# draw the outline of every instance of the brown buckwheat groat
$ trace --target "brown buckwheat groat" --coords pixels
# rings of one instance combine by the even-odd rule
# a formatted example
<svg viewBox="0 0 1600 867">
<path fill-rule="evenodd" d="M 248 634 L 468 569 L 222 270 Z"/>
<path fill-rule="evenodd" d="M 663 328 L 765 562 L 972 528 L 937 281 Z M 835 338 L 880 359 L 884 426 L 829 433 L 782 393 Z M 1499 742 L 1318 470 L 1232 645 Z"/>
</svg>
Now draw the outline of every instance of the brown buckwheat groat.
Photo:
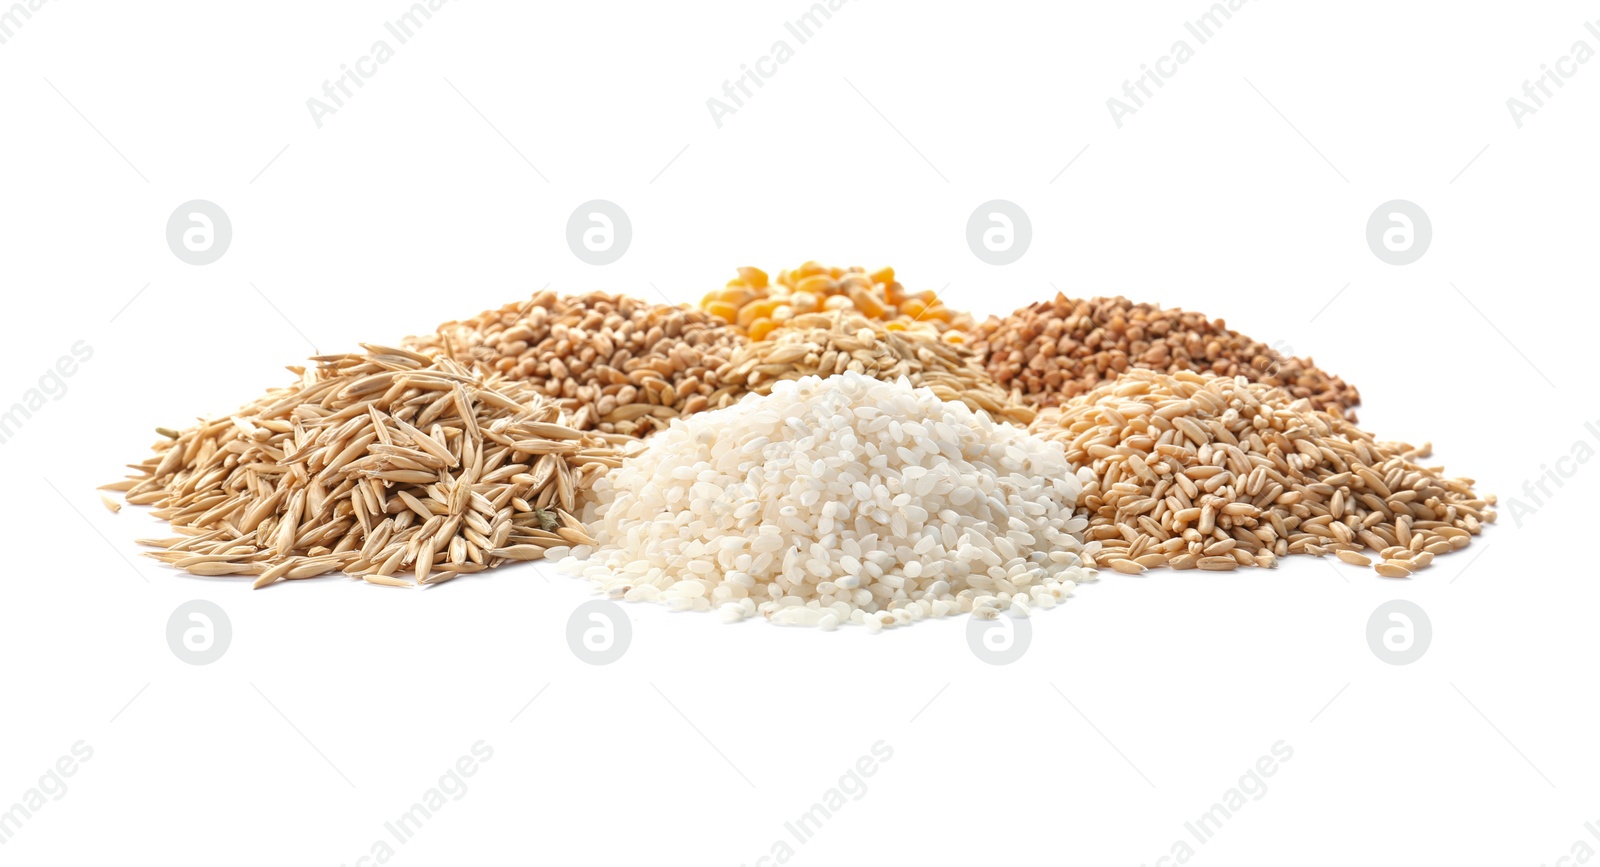
<svg viewBox="0 0 1600 867">
<path fill-rule="evenodd" d="M 1295 398 L 1309 399 L 1314 407 L 1354 418 L 1353 408 L 1361 401 L 1356 388 L 1316 367 L 1312 359 L 1292 357 L 1228 328 L 1224 321 L 1186 310 L 1132 302 L 1122 297 L 1070 299 L 1058 293 L 1054 299 L 1025 307 L 1004 318 L 991 318 L 978 326 L 973 346 L 998 384 L 1018 393 L 1022 400 L 1041 407 L 1055 406 L 1135 368 L 1167 372 L 1190 371 L 1235 377 L 1282 388 Z"/>
</svg>

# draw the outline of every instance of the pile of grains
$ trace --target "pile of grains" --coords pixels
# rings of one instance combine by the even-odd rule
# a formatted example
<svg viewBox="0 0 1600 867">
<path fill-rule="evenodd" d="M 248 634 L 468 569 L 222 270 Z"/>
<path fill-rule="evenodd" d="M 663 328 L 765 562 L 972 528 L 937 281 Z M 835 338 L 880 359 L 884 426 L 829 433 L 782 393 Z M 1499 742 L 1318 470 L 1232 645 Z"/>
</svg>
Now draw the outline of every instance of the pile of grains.
<svg viewBox="0 0 1600 867">
<path fill-rule="evenodd" d="M 907 292 L 890 267 L 871 272 L 859 267 L 829 268 L 810 260 L 796 269 L 780 271 L 774 285 L 763 270 L 751 267 L 738 268 L 738 276 L 727 283 L 726 288 L 708 293 L 701 301 L 702 308 L 757 340 L 765 339 L 774 329 L 795 317 L 814 312 L 850 310 L 883 323 L 890 329 L 935 334 L 952 343 L 964 343 L 974 324 L 969 315 L 947 309 L 933 291 Z"/>
<path fill-rule="evenodd" d="M 1097 564 L 1132 574 L 1163 564 L 1182 569 L 1231 570 L 1238 566 L 1273 566 L 1285 554 L 1333 555 L 1353 565 L 1373 565 L 1363 550 L 1377 551 L 1377 573 L 1399 579 L 1428 566 L 1435 555 L 1466 546 L 1494 516 L 1494 497 L 1474 494 L 1471 479 L 1443 477 L 1443 467 L 1421 467 L 1413 459 L 1427 456 L 1431 447 L 1379 442 L 1342 416 L 1319 411 L 1283 391 L 1236 377 L 1135 370 L 1039 416 L 1032 428 L 1036 434 L 1065 444 L 1067 460 L 1088 470 L 1078 506 L 1089 515 L 1088 536 Z"/>
<path fill-rule="evenodd" d="M 612 597 L 664 603 L 678 610 L 719 610 L 728 622 L 760 614 L 777 624 L 832 627 L 857 622 L 872 630 L 965 611 L 984 618 L 1054 605 L 1095 574 L 1082 557 L 1085 519 L 1072 514 L 1080 486 L 1061 448 L 902 381 L 885 382 L 851 371 L 839 376 L 778 382 L 767 396 L 749 395 L 731 408 L 691 416 L 646 440 L 643 449 L 599 481 L 584 516 L 600 547 L 576 550 L 563 569 L 590 578 Z"/>
<path fill-rule="evenodd" d="M 907 377 L 913 386 L 929 388 L 940 400 L 958 400 L 974 410 L 984 410 L 996 418 L 1025 426 L 1034 419 L 1035 410 L 1014 400 L 990 378 L 969 350 L 925 333 L 887 330 L 883 325 L 850 311 L 796 315 L 764 340 L 751 342 L 735 353 L 720 379 L 759 394 L 769 394 L 777 382 L 795 380 L 808 376 L 826 377 L 851 371 L 886 381 Z"/>
<path fill-rule="evenodd" d="M 1211 320 L 1202 314 L 1129 301 L 1121 297 L 1074 300 L 1058 293 L 1054 299 L 1023 308 L 1002 319 L 992 318 L 978 326 L 973 346 L 997 383 L 1039 406 L 1055 406 L 1133 368 L 1166 372 L 1193 371 L 1230 377 L 1242 375 L 1251 381 L 1282 387 L 1294 397 L 1308 399 L 1314 407 L 1354 418 L 1352 410 L 1360 401 L 1356 388 L 1316 367 L 1312 360 L 1287 356 L 1264 344 L 1230 330 L 1221 319 Z"/>
<path fill-rule="evenodd" d="M 674 417 L 731 403 L 738 396 L 721 387 L 714 374 L 745 339 L 740 333 L 705 312 L 601 292 L 569 297 L 546 290 L 525 301 L 441 325 L 435 334 L 408 338 L 404 347 L 431 356 L 451 357 L 464 364 L 528 383 L 536 392 L 555 400 L 568 414 L 572 428 L 642 436 L 664 427 Z"/>
<path fill-rule="evenodd" d="M 337 571 L 381 585 L 414 586 L 394 573 L 410 569 L 420 584 L 434 584 L 513 560 L 538 559 L 547 549 L 591 542 L 574 515 L 594 478 L 622 462 L 612 439 L 560 424 L 560 410 L 528 384 L 485 377 L 449 359 L 434 359 L 402 349 L 366 345 L 366 354 L 317 356 L 315 369 L 293 368 L 300 382 L 271 391 L 230 416 L 207 420 L 181 433 L 167 429 L 136 477 L 105 487 L 126 492 L 130 503 L 150 505 L 179 535 L 140 542 L 162 550 L 146 555 L 201 576 L 252 575 L 258 588 L 282 579 L 302 579 Z"/>
</svg>

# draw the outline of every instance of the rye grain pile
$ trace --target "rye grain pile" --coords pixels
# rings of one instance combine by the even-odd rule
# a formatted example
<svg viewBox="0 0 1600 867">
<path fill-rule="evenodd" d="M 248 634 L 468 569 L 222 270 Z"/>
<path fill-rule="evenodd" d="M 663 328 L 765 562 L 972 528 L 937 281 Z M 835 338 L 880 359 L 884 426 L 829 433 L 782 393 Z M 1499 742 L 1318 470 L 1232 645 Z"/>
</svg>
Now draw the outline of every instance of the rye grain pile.
<svg viewBox="0 0 1600 867">
<path fill-rule="evenodd" d="M 545 290 L 524 301 L 441 325 L 435 333 L 406 339 L 405 348 L 431 356 L 442 356 L 523 382 L 560 405 L 575 428 L 642 437 L 682 415 L 729 404 L 738 397 L 735 390 L 722 388 L 716 374 L 744 339 L 740 333 L 706 312 L 600 292 L 571 297 Z"/>
<path fill-rule="evenodd" d="M 1237 377 L 1284 388 L 1292 397 L 1309 399 L 1315 407 L 1354 418 L 1353 408 L 1360 402 L 1358 390 L 1317 367 L 1310 358 L 1297 358 L 1229 329 L 1223 320 L 1184 310 L 1134 302 L 1122 297 L 1075 300 L 1058 293 L 1054 299 L 1020 309 L 1005 318 L 991 318 L 978 326 L 973 346 L 1000 387 L 1019 392 L 1023 400 L 1042 407 L 1055 406 L 1135 368 L 1167 372 L 1190 371 Z"/>
<path fill-rule="evenodd" d="M 155 506 L 154 515 L 170 522 L 176 536 L 140 541 L 159 550 L 146 555 L 196 575 L 255 575 L 254 586 L 339 572 L 377 584 L 415 586 L 396 574 L 409 571 L 420 584 L 438 583 L 514 560 L 538 559 L 547 550 L 591 541 L 575 517 L 582 496 L 602 472 L 622 462 L 612 437 L 579 431 L 561 421 L 561 410 L 526 383 L 485 376 L 446 358 L 436 359 L 402 349 L 366 345 L 366 353 L 322 356 L 289 387 L 274 389 L 231 415 L 206 420 L 182 432 L 166 430 L 134 478 L 108 487 L 126 492 L 130 503 Z"/>
<path fill-rule="evenodd" d="M 719 610 L 729 622 L 760 614 L 775 624 L 832 627 L 855 622 L 870 630 L 964 612 L 991 619 L 1003 610 L 1021 616 L 1035 606 L 1052 607 L 1094 574 L 1082 556 L 1085 519 L 1072 513 L 1081 486 L 1058 446 L 901 380 L 888 383 L 851 371 L 840 376 L 777 382 L 768 396 L 748 396 L 731 408 L 694 415 L 656 434 L 599 483 L 584 517 L 600 545 L 562 568 L 589 578 L 614 597 L 663 603 L 679 610 Z"/>
<path fill-rule="evenodd" d="M 1065 444 L 1067 460 L 1088 470 L 1078 507 L 1089 515 L 1088 535 L 1098 564 L 1133 574 L 1154 566 L 1227 570 L 1242 566 L 1272 566 L 1286 554 L 1334 555 L 1349 563 L 1372 565 L 1364 550 L 1376 552 L 1378 574 L 1398 579 L 1428 566 L 1436 555 L 1464 546 L 1494 518 L 1494 497 L 1475 494 L 1472 479 L 1445 477 L 1443 468 L 1418 465 L 1431 447 L 1379 441 L 1340 415 L 1323 412 L 1281 390 L 1235 377 L 1136 370 L 1039 415 L 1031 429 L 1039 436 Z"/>
<path fill-rule="evenodd" d="M 811 376 L 826 377 L 847 372 L 861 373 L 888 382 L 906 376 L 913 386 L 927 387 L 942 400 L 958 400 L 974 410 L 985 410 L 997 419 L 1026 426 L 1035 416 L 1034 409 L 1013 399 L 992 381 L 970 350 L 922 332 L 889 329 L 858 314 L 842 311 L 795 316 L 770 334 L 767 340 L 755 341 L 736 351 L 719 378 L 759 394 L 769 394 L 776 383 Z"/>
</svg>

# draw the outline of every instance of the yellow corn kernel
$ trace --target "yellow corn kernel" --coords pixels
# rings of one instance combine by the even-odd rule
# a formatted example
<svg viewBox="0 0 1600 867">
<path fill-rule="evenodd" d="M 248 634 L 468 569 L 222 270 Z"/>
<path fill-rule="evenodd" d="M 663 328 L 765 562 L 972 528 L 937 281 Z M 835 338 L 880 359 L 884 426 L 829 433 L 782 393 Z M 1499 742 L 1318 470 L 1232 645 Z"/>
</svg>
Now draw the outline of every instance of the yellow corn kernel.
<svg viewBox="0 0 1600 867">
<path fill-rule="evenodd" d="M 856 286 L 869 291 L 874 290 L 874 285 L 866 275 L 858 272 L 854 272 L 846 274 L 835 283 L 834 294 L 847 293 Z"/>
<path fill-rule="evenodd" d="M 884 267 L 870 274 L 872 281 L 876 284 L 887 284 L 894 283 L 895 279 L 895 270 L 891 267 Z"/>
<path fill-rule="evenodd" d="M 798 279 L 826 273 L 826 268 L 814 260 L 809 260 L 794 271 L 794 276 Z"/>
<path fill-rule="evenodd" d="M 745 266 L 737 269 L 741 279 L 753 289 L 765 289 L 769 284 L 768 275 L 761 269 L 749 266 Z"/>
<path fill-rule="evenodd" d="M 954 314 L 950 314 L 950 308 L 943 305 L 945 303 L 934 298 L 922 311 L 922 317 L 941 322 L 950 322 L 950 318 L 954 317 Z"/>
<path fill-rule="evenodd" d="M 756 320 L 748 327 L 748 335 L 751 340 L 760 340 L 765 338 L 771 331 L 777 327 L 777 323 L 770 319 L 762 317 Z"/>
<path fill-rule="evenodd" d="M 869 318 L 882 319 L 886 311 L 885 306 L 868 291 L 855 286 L 848 294 L 857 309 Z"/>
<path fill-rule="evenodd" d="M 915 296 L 903 299 L 898 305 L 899 311 L 914 320 L 921 319 L 927 310 L 928 305 L 923 300 Z"/>
<path fill-rule="evenodd" d="M 834 280 L 826 274 L 818 274 L 802 278 L 794 287 L 796 292 L 804 292 L 819 295 L 831 294 L 836 287 Z"/>
<path fill-rule="evenodd" d="M 738 325 L 748 328 L 756 319 L 769 317 L 774 310 L 784 302 L 780 299 L 769 298 L 744 305 L 739 310 L 735 321 Z"/>
<path fill-rule="evenodd" d="M 733 304 L 726 301 L 717 300 L 704 305 L 705 311 L 729 323 L 734 322 L 738 315 L 740 309 Z"/>
</svg>

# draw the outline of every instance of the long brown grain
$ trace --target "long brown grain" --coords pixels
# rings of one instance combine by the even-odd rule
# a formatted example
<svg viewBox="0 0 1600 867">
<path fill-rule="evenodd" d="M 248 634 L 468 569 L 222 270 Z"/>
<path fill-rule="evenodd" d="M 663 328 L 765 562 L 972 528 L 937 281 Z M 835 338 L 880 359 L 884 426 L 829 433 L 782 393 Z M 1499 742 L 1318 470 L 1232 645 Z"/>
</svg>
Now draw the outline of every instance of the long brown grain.
<svg viewBox="0 0 1600 867">
<path fill-rule="evenodd" d="M 960 401 L 972 409 L 985 411 L 996 419 L 1026 426 L 1035 416 L 1034 409 L 1017 401 L 994 383 L 969 349 L 929 333 L 887 329 L 881 322 L 844 310 L 799 315 L 789 319 L 764 340 L 754 341 L 738 350 L 718 375 L 723 382 L 759 394 L 768 394 L 777 382 L 809 376 L 827 377 L 852 371 L 890 382 L 905 376 L 913 385 L 931 389 L 940 399 Z"/>
<path fill-rule="evenodd" d="M 437 583 L 516 559 L 541 557 L 549 529 L 564 528 L 572 545 L 592 543 L 573 516 L 583 493 L 620 455 L 626 436 L 580 431 L 535 386 L 401 348 L 366 346 L 366 353 L 318 356 L 312 368 L 296 367 L 297 383 L 272 390 L 237 411 L 162 437 L 130 482 L 127 501 L 155 505 L 154 515 L 171 523 L 176 536 L 139 542 L 157 550 L 146 555 L 198 575 L 251 575 L 254 587 L 338 572 L 388 586 L 413 586 L 394 574 L 409 567 L 419 584 Z"/>
</svg>

